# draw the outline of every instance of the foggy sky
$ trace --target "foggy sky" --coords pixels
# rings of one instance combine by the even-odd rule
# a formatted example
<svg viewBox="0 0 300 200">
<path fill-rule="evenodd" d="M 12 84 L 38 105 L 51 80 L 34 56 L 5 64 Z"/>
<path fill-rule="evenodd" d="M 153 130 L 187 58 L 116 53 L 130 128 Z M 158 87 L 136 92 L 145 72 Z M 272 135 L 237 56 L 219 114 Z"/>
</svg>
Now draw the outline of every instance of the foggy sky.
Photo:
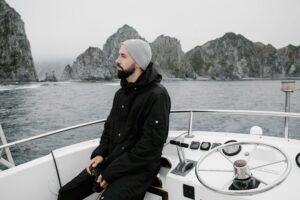
<svg viewBox="0 0 300 200">
<path fill-rule="evenodd" d="M 222 36 L 227 32 L 234 32 L 242 35 L 254 42 L 260 41 L 265 44 L 269 43 L 278 48 L 292 44 L 296 46 L 300 45 L 300 0 L 294 0 L 150 0 L 82 0 L 6 0 L 21 16 L 25 24 L 26 33 L 31 44 L 32 53 L 35 60 L 48 59 L 74 59 L 91 45 L 102 48 L 108 37 L 114 33 L 123 25 L 127 24 L 135 28 L 141 36 L 146 38 L 150 43 L 157 37 L 162 34 L 178 38 L 185 52 L 198 45 L 202 45 L 206 42 Z"/>
</svg>

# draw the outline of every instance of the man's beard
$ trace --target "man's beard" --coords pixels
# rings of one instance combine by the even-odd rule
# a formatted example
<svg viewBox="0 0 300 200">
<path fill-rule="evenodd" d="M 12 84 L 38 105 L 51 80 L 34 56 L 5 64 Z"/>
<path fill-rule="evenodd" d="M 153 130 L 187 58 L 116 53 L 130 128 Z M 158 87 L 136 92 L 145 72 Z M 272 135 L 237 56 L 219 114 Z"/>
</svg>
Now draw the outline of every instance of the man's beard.
<svg viewBox="0 0 300 200">
<path fill-rule="evenodd" d="M 130 66 L 127 70 L 125 70 L 119 65 L 118 64 L 116 65 L 124 70 L 119 70 L 117 68 L 117 72 L 118 78 L 123 79 L 125 79 L 135 72 L 135 69 L 134 64 Z"/>
</svg>

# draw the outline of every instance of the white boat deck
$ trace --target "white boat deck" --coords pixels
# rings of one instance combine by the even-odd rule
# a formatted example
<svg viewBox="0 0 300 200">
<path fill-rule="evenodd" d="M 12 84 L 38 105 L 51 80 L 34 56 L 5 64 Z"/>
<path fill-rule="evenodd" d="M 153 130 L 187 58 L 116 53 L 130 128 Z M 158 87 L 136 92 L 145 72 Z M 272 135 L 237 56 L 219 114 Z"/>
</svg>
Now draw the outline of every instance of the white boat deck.
<svg viewBox="0 0 300 200">
<path fill-rule="evenodd" d="M 183 131 L 170 131 L 168 141 L 175 139 L 180 142 L 188 144 L 189 148 L 184 148 L 185 155 L 188 160 L 197 161 L 210 151 L 189 149 L 192 142 L 224 143 L 229 140 L 236 140 L 239 142 L 259 142 L 269 144 L 282 150 L 288 156 L 291 168 L 285 180 L 281 183 L 268 191 L 257 194 L 249 195 L 225 195 L 209 189 L 199 182 L 194 168 L 184 176 L 177 175 L 171 172 L 179 162 L 176 145 L 166 144 L 162 155 L 172 163 L 172 169 L 162 168 L 159 175 L 163 185 L 163 189 L 167 191 L 170 200 L 187 200 L 192 198 L 184 197 L 183 184 L 194 188 L 194 199 L 225 200 L 264 200 L 268 199 L 277 200 L 281 199 L 298 200 L 300 197 L 300 193 L 297 182 L 300 178 L 300 170 L 295 161 L 295 157 L 300 151 L 300 141 L 296 140 L 257 135 L 229 133 L 211 132 L 195 131 L 191 133 L 195 137 L 188 138 L 183 136 L 176 138 L 178 135 L 182 135 Z M 57 193 L 60 187 L 57 174 L 53 160 L 52 155 L 48 155 L 4 171 L 0 172 L 0 200 L 7 200 L 26 199 L 37 200 L 52 200 L 57 199 Z M 96 139 L 64 147 L 53 151 L 57 165 L 62 185 L 68 182 L 82 170 L 86 165 L 92 151 L 98 144 L 100 140 Z M 247 160 L 247 152 L 251 154 L 252 165 L 272 162 L 277 159 L 282 159 L 278 153 L 266 148 L 256 147 L 255 151 L 252 147 L 242 147 L 241 152 L 235 156 L 228 156 L 232 161 L 243 158 Z M 270 184 L 275 178 L 281 174 L 281 170 L 285 168 L 284 164 L 268 166 L 262 170 L 255 173 Z M 224 172 L 201 172 L 206 180 L 211 184 L 217 186 L 227 181 L 232 177 L 232 173 Z M 219 155 L 220 157 L 213 157 L 205 163 L 205 167 L 212 169 L 232 169 L 231 163 L 223 157 Z M 148 194 L 145 199 L 153 200 L 162 198 Z M 95 194 L 94 196 L 86 199 L 95 199 Z"/>
</svg>

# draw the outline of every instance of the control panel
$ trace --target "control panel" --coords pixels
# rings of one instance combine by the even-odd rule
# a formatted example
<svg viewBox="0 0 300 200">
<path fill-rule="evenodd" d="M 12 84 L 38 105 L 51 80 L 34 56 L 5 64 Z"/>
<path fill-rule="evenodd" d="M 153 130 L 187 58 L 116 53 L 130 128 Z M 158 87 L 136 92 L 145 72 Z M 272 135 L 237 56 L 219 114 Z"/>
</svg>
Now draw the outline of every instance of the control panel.
<svg viewBox="0 0 300 200">
<path fill-rule="evenodd" d="M 186 143 L 185 144 L 186 146 L 190 146 L 190 149 L 193 150 L 198 150 L 207 151 L 216 147 L 222 145 L 222 143 L 218 143 L 206 141 L 201 142 L 199 141 L 192 141 L 190 144 Z"/>
</svg>

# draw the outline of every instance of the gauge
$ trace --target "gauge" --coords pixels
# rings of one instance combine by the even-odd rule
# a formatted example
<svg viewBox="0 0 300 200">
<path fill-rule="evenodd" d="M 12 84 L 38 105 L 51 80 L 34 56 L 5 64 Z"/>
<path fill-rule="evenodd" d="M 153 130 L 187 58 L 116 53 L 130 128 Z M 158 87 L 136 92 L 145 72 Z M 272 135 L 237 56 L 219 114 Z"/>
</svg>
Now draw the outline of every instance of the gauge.
<svg viewBox="0 0 300 200">
<path fill-rule="evenodd" d="M 223 150 L 222 150 L 225 155 L 229 156 L 233 156 L 238 154 L 241 150 L 241 145 L 233 145 L 225 147 L 224 146 Z M 235 140 L 230 140 L 224 143 L 226 144 L 234 142 L 238 142 Z"/>
<path fill-rule="evenodd" d="M 205 150 L 205 151 L 209 150 L 209 149 L 211 145 L 211 143 L 209 142 L 202 142 L 201 146 L 200 147 L 201 150 Z"/>
<path fill-rule="evenodd" d="M 213 143 L 211 149 L 212 149 L 221 145 L 223 144 L 221 143 Z"/>
<path fill-rule="evenodd" d="M 300 166 L 300 153 L 298 153 L 295 159 L 296 159 L 296 163 L 298 166 L 299 168 Z"/>
<path fill-rule="evenodd" d="M 200 143 L 201 142 L 192 141 L 191 146 L 190 144 L 190 149 L 196 150 L 199 149 Z"/>
</svg>

